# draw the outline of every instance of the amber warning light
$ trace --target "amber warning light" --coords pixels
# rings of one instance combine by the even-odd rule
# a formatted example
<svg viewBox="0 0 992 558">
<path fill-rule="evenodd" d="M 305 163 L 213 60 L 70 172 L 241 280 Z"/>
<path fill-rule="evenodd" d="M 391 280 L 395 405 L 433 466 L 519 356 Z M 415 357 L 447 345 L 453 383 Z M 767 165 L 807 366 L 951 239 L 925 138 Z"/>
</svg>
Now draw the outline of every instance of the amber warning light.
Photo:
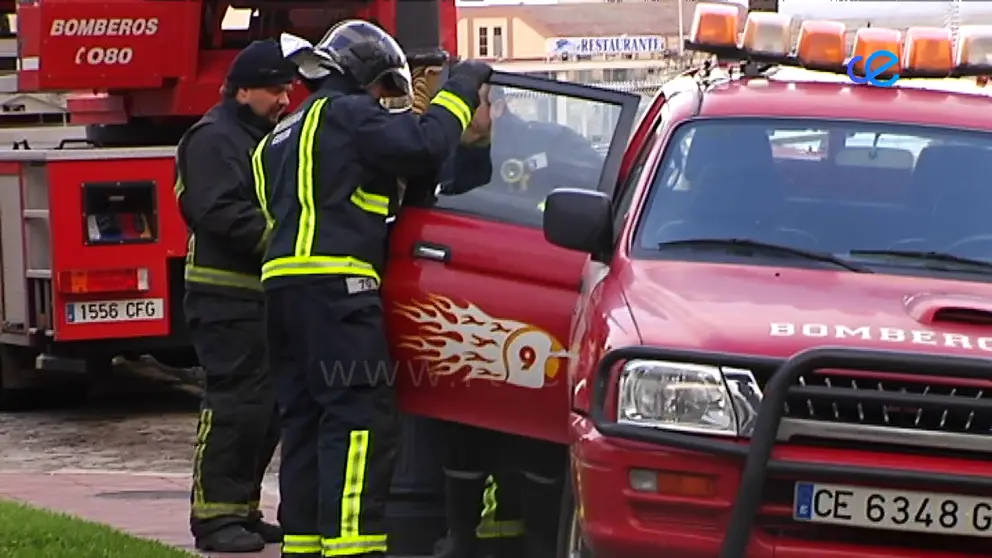
<svg viewBox="0 0 992 558">
<path fill-rule="evenodd" d="M 730 4 L 703 3 L 697 6 L 690 35 L 684 43 L 688 50 L 710 53 L 725 61 L 755 62 L 800 67 L 816 70 L 848 74 L 855 83 L 887 87 L 904 78 L 984 77 L 992 74 L 992 26 L 961 26 L 956 42 L 948 29 L 929 27 L 912 27 L 904 34 L 897 29 L 865 28 L 855 31 L 853 50 L 848 52 L 848 30 L 841 22 L 813 20 L 803 21 L 795 34 L 793 19 L 789 15 L 766 12 L 753 12 L 748 15 L 741 34 L 738 6 Z"/>
</svg>

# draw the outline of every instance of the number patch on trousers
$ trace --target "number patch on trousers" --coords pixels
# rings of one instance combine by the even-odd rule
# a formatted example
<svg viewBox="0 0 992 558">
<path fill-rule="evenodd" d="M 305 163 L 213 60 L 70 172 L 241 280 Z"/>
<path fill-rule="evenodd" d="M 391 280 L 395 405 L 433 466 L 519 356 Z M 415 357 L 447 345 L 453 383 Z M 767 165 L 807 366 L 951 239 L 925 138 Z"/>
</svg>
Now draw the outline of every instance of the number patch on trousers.
<svg viewBox="0 0 992 558">
<path fill-rule="evenodd" d="M 154 299 L 139 299 L 108 301 L 78 302 L 67 303 L 65 306 L 66 324 L 72 324 L 140 321 L 164 319 L 164 300 L 160 298 Z"/>
<path fill-rule="evenodd" d="M 992 537 L 992 498 L 980 498 L 960 495 L 884 489 L 816 483 L 800 482 L 795 484 L 794 519 L 798 521 L 825 523 L 869 528 L 942 534 Z"/>
</svg>

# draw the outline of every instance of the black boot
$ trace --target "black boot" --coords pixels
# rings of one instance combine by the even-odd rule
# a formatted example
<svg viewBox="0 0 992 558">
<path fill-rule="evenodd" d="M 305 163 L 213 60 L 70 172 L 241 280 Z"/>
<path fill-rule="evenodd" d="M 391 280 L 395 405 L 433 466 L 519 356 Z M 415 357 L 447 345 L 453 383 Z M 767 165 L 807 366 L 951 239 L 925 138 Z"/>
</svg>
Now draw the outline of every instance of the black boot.
<svg viewBox="0 0 992 558">
<path fill-rule="evenodd" d="M 195 545 L 198 550 L 210 552 L 233 553 L 250 553 L 262 551 L 265 547 L 265 542 L 260 535 L 247 530 L 242 524 L 230 524 L 218 530 L 196 539 Z"/>
<path fill-rule="evenodd" d="M 556 556 L 556 551 L 558 535 L 558 523 L 562 484 L 559 480 L 539 479 L 525 473 L 525 482 L 522 494 L 522 515 L 525 531 L 525 558 L 544 558 Z"/>
<path fill-rule="evenodd" d="M 445 497 L 448 534 L 438 545 L 435 551 L 435 558 L 478 558 L 478 543 L 476 531 L 479 524 L 483 506 L 482 502 L 486 479 L 480 472 L 479 478 L 454 478 L 447 475 L 445 485 Z"/>
<path fill-rule="evenodd" d="M 280 526 L 259 519 L 246 525 L 247 530 L 260 536 L 266 544 L 279 543 L 282 541 L 283 532 Z"/>
<path fill-rule="evenodd" d="M 246 529 L 261 536 L 265 543 L 269 544 L 282 542 L 283 532 L 280 526 L 276 524 L 263 521 L 263 514 L 256 510 L 249 513 Z"/>
</svg>

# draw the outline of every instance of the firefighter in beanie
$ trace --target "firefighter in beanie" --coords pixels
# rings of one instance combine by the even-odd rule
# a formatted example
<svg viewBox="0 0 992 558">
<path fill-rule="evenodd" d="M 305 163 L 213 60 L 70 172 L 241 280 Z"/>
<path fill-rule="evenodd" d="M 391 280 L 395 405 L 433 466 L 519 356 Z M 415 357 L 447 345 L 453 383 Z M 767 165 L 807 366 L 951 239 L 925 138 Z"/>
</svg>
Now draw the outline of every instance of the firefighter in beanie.
<svg viewBox="0 0 992 558">
<path fill-rule="evenodd" d="M 194 346 L 205 373 L 205 387 L 195 445 L 190 522 L 197 549 L 220 552 L 261 552 L 266 542 L 280 542 L 282 534 L 278 526 L 263 522 L 259 508 L 261 478 L 273 455 L 279 436 L 276 401 L 266 364 L 263 290 L 260 278 L 262 257 L 271 231 L 255 197 L 250 156 L 258 141 L 271 130 L 289 104 L 288 93 L 295 76 L 296 66 L 286 59 L 276 41 L 255 41 L 238 54 L 230 68 L 221 93 L 221 100 L 187 131 L 178 145 L 176 194 L 181 214 L 190 230 L 186 262 L 184 311 Z"/>
<path fill-rule="evenodd" d="M 280 472 L 281 522 L 284 530 L 283 557 L 382 556 L 387 549 L 384 515 L 396 450 L 396 408 L 379 286 L 386 255 L 386 220 L 392 200 L 399 195 L 397 177 L 421 174 L 437 168 L 455 151 L 479 101 L 479 90 L 491 73 L 490 67 L 482 62 L 459 63 L 424 115 L 390 112 L 379 103 L 382 98 L 410 94 L 411 78 L 405 54 L 389 34 L 365 20 L 339 22 L 313 47 L 297 49 L 294 57 L 315 91 L 260 144 L 253 156 L 256 192 L 274 229 L 261 272 L 267 307 L 270 356 L 282 420 L 282 451 Z"/>
</svg>

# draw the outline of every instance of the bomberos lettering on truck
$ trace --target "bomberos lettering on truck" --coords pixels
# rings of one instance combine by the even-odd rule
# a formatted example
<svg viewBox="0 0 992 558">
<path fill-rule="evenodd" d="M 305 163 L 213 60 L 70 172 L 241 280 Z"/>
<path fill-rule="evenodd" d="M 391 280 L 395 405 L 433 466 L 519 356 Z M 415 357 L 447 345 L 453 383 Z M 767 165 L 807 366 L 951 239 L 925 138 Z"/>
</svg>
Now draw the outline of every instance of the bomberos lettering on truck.
<svg viewBox="0 0 992 558">
<path fill-rule="evenodd" d="M 66 19 L 53 19 L 50 31 L 50 37 L 62 36 L 66 37 L 87 36 L 99 37 L 150 36 L 157 34 L 159 27 L 159 18 L 103 18 L 81 19 L 70 18 Z"/>
<path fill-rule="evenodd" d="M 857 326 L 834 324 L 808 323 L 771 322 L 769 326 L 769 335 L 773 337 L 801 337 L 815 339 L 844 339 L 896 343 L 954 348 L 992 352 L 992 336 L 982 337 L 920 329 L 906 329 L 890 327 Z"/>
</svg>

